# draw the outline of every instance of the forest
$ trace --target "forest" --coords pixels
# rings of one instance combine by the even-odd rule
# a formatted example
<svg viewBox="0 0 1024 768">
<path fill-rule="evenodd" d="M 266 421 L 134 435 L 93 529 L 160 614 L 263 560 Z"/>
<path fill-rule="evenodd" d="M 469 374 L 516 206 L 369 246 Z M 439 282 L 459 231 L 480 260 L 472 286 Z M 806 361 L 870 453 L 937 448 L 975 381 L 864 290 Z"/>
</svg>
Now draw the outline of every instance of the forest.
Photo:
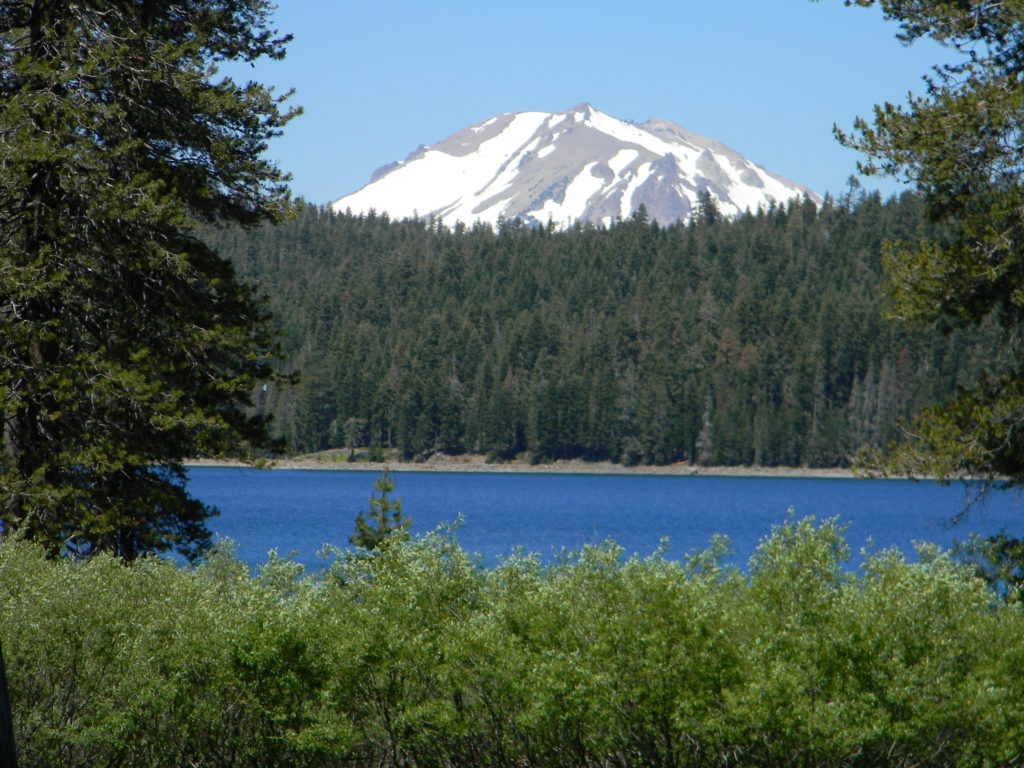
<svg viewBox="0 0 1024 768">
<path fill-rule="evenodd" d="M 608 228 L 580 224 L 566 231 L 502 221 L 496 232 L 486 225 L 448 227 L 422 220 L 392 221 L 385 215 L 340 215 L 300 202 L 291 221 L 274 227 L 206 229 L 201 235 L 265 293 L 282 334 L 286 370 L 302 372 L 298 387 L 269 386 L 255 393 L 258 410 L 273 417 L 293 453 L 363 446 L 395 448 L 404 460 L 422 459 L 436 452 L 485 454 L 495 461 L 608 460 L 629 465 L 686 462 L 714 465 L 847 466 L 864 450 L 882 449 L 900 438 L 900 420 L 923 406 L 941 401 L 994 364 L 999 348 L 994 321 L 951 333 L 887 320 L 881 258 L 885 243 L 927 236 L 922 200 L 911 192 L 889 199 L 852 190 L 819 206 L 798 200 L 724 220 L 708 199 L 691 222 L 661 226 L 642 211 Z"/>
</svg>

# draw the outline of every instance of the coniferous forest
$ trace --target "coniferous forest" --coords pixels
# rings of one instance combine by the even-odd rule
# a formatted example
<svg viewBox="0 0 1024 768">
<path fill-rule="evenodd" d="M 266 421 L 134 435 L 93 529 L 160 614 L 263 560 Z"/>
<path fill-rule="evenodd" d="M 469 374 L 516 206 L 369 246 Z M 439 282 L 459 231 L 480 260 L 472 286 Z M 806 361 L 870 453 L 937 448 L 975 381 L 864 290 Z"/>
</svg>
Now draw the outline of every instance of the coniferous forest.
<svg viewBox="0 0 1024 768">
<path fill-rule="evenodd" d="M 636 464 L 693 463 L 811 466 L 847 465 L 862 449 L 882 448 L 899 438 L 899 419 L 946 397 L 987 367 L 998 352 L 995 330 L 984 326 L 948 334 L 886 320 L 881 260 L 884 242 L 925 236 L 921 201 L 910 192 L 889 200 L 851 192 L 817 206 L 805 199 L 727 221 L 706 203 L 692 222 L 661 226 L 641 212 L 608 228 L 579 225 L 567 231 L 527 227 L 512 221 L 493 228 L 335 214 L 300 204 L 292 221 L 272 228 L 205 231 L 204 237 L 265 292 L 281 330 L 287 368 L 302 372 L 298 387 L 262 389 L 255 399 L 296 453 L 357 446 L 395 447 L 406 460 L 442 453 L 480 452 L 500 461 L 518 457 L 539 463 L 568 457 Z"/>
</svg>

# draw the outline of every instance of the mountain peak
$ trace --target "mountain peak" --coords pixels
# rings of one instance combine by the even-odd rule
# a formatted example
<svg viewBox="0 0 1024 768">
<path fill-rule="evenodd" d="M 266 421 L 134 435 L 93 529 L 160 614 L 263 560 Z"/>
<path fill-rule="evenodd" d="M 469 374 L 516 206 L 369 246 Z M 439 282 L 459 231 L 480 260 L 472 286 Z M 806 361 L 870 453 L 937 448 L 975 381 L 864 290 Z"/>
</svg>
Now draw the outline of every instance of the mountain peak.
<svg viewBox="0 0 1024 768">
<path fill-rule="evenodd" d="M 716 140 L 699 136 L 670 121 L 653 118 L 641 124 L 618 120 L 583 102 L 557 113 L 532 112 L 503 113 L 474 124 L 433 145 L 419 147 L 403 161 L 380 168 L 365 187 L 332 203 L 334 211 L 387 211 L 392 218 L 428 217 L 449 223 L 482 221 L 494 224 L 501 218 L 565 227 L 582 220 L 605 225 L 630 216 L 643 203 L 650 218 L 666 224 L 689 217 L 700 193 L 709 192 L 726 216 L 804 195 L 816 201 L 821 199 L 810 190 L 764 170 Z"/>
</svg>

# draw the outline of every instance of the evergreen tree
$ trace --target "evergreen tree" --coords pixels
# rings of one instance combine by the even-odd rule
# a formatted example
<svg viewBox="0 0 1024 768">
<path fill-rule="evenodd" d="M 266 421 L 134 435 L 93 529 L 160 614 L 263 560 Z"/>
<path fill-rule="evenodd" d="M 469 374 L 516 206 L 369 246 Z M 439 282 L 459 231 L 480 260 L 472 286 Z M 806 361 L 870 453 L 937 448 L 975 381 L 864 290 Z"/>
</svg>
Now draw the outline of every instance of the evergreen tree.
<svg viewBox="0 0 1024 768">
<path fill-rule="evenodd" d="M 267 444 L 264 420 L 245 411 L 257 380 L 269 376 L 277 345 L 265 310 L 251 289 L 236 279 L 232 266 L 195 236 L 196 224 L 253 224 L 275 219 L 284 211 L 284 176 L 260 154 L 290 115 L 268 88 L 215 76 L 222 62 L 282 57 L 286 40 L 267 27 L 269 6 L 264 0 L 116 0 L 93 4 L 62 0 L 8 0 L 0 6 L 0 372 L 0 413 L 3 451 L 0 460 L 0 516 L 5 534 L 18 531 L 45 544 L 51 554 L 111 551 L 129 560 L 146 552 L 175 549 L 191 559 L 209 545 L 204 521 L 213 511 L 186 495 L 181 460 L 193 456 L 222 456 Z"/>
<path fill-rule="evenodd" d="M 394 491 L 395 481 L 390 478 L 388 469 L 384 468 L 381 474 L 374 482 L 374 491 L 380 495 L 372 495 L 369 501 L 369 522 L 363 512 L 358 513 L 355 523 L 356 532 L 348 538 L 352 545 L 369 550 L 377 549 L 385 540 L 391 538 L 405 540 L 409 538 L 408 529 L 412 519 L 402 517 L 402 506 L 401 497 L 391 500 L 388 495 Z"/>
<path fill-rule="evenodd" d="M 662 225 L 625 220 L 606 229 L 581 226 L 562 232 L 531 228 L 427 230 L 421 222 L 335 215 L 308 206 L 291 222 L 246 233 L 206 229 L 203 236 L 230 255 L 246 277 L 267 285 L 287 350 L 303 373 L 303 387 L 265 401 L 296 446 L 342 447 L 347 418 L 365 422 L 365 441 L 415 458 L 435 451 L 487 453 L 494 461 L 526 456 L 540 462 L 563 458 L 651 463 L 686 461 L 825 466 L 845 465 L 864 445 L 884 446 L 895 434 L 892 421 L 952 393 L 957 382 L 970 381 L 998 352 L 992 322 L 949 335 L 885 321 L 881 314 L 881 243 L 927 231 L 918 196 L 908 193 L 888 201 L 866 193 L 849 207 L 796 201 L 716 223 Z"/>
<path fill-rule="evenodd" d="M 911 97 L 905 106 L 886 104 L 876 108 L 873 124 L 858 119 L 854 136 L 839 134 L 841 141 L 868 154 L 863 172 L 895 174 L 915 184 L 922 194 L 926 215 L 934 225 L 932 237 L 899 242 L 889 247 L 884 264 L 894 295 L 892 314 L 897 318 L 952 327 L 976 324 L 991 316 L 1004 328 L 1002 344 L 1011 359 L 941 405 L 925 409 L 908 429 L 913 438 L 895 451 L 887 467 L 900 473 L 974 477 L 992 485 L 1024 485 L 1024 321 L 1024 145 L 1021 141 L 1021 120 L 1024 113 L 1024 0 L 948 2 L 944 0 L 879 0 L 884 13 L 902 27 L 898 37 L 906 44 L 927 36 L 944 45 L 955 61 L 935 68 L 923 96 Z M 855 0 L 857 5 L 872 6 L 876 0 Z"/>
<path fill-rule="evenodd" d="M 706 188 L 698 192 L 696 204 L 692 216 L 692 222 L 707 225 L 715 224 L 723 218 L 716 200 Z"/>
</svg>

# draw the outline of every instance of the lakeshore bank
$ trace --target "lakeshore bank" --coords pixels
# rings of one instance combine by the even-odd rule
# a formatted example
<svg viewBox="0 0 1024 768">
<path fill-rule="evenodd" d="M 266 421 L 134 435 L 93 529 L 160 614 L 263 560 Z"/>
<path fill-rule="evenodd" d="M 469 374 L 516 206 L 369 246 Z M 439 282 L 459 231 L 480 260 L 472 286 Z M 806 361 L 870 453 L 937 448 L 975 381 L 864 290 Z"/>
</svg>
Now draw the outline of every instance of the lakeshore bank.
<svg viewBox="0 0 1024 768">
<path fill-rule="evenodd" d="M 336 454 L 326 456 L 316 455 L 277 459 L 269 464 L 270 469 L 288 469 L 334 471 L 380 471 L 386 468 L 399 472 L 530 473 L 537 474 L 613 474 L 699 476 L 826 478 L 857 478 L 853 471 L 843 468 L 771 467 L 751 466 L 701 466 L 685 462 L 659 466 L 628 466 L 607 462 L 590 462 L 578 459 L 532 464 L 524 461 L 488 462 L 485 456 L 468 454 L 455 456 L 437 454 L 423 461 L 415 462 L 388 461 L 384 462 L 347 461 Z M 193 459 L 185 462 L 187 467 L 246 467 L 243 462 L 205 459 Z"/>
</svg>

